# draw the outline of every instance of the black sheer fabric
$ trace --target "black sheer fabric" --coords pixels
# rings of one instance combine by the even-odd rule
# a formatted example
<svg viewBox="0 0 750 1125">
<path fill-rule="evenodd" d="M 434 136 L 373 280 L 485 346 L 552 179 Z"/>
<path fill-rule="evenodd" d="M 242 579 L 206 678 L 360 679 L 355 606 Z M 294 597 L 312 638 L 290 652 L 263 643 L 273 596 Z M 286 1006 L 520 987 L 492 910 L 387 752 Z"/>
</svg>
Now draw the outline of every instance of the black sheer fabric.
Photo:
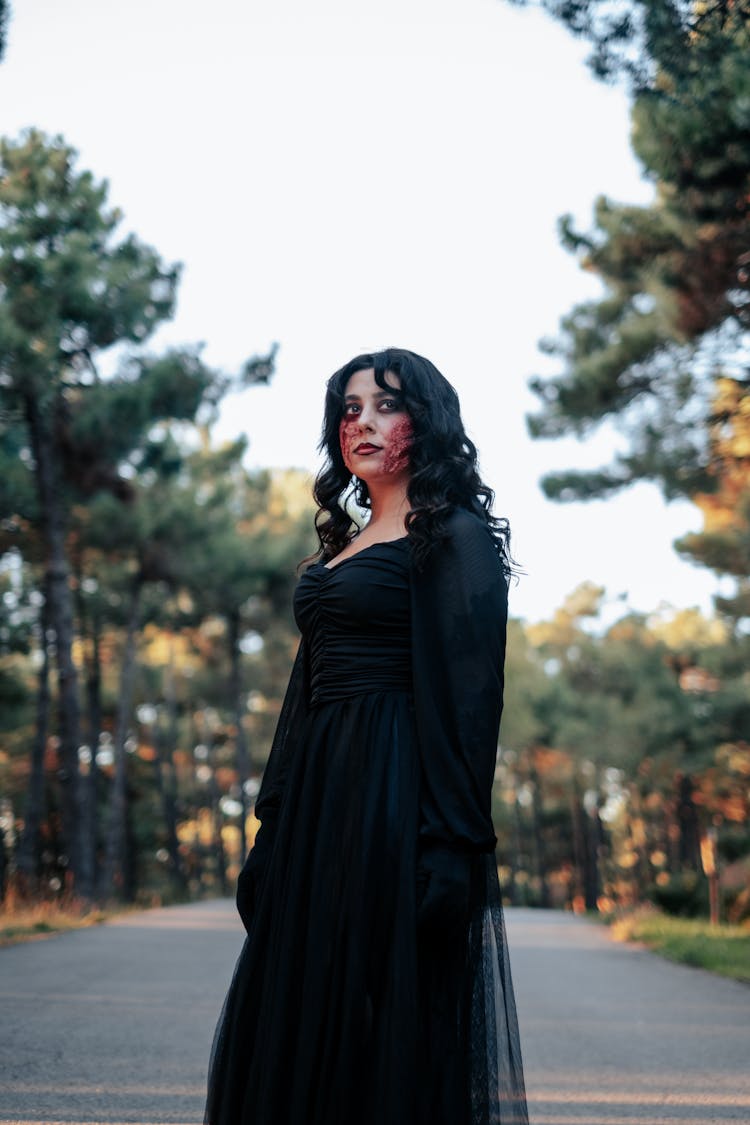
<svg viewBox="0 0 750 1125">
<path fill-rule="evenodd" d="M 217 1028 L 210 1064 L 205 1125 L 527 1125 L 519 1038 L 495 860 L 490 801 L 501 707 L 507 585 L 486 525 L 467 512 L 455 512 L 447 535 L 419 574 L 411 567 L 407 539 L 375 544 L 333 567 L 311 566 L 298 584 L 294 607 L 302 638 L 256 807 L 262 826 L 238 882 L 238 905 L 247 933 Z"/>
</svg>

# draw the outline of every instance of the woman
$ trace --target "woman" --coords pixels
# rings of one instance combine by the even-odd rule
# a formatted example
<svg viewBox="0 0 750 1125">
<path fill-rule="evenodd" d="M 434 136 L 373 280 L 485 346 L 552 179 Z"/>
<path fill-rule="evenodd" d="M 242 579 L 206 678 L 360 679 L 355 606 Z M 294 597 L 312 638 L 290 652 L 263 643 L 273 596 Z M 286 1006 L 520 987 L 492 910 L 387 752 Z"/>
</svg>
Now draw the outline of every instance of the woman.
<svg viewBox="0 0 750 1125">
<path fill-rule="evenodd" d="M 248 933 L 217 1029 L 210 1069 L 206 1125 L 520 1125 L 527 1121 L 519 1042 L 497 876 L 490 805 L 501 710 L 509 561 L 507 523 L 490 516 L 491 492 L 478 478 L 475 449 L 463 430 L 456 392 L 429 361 L 408 351 L 393 349 L 355 358 L 328 382 L 322 443 L 326 460 L 315 486 L 320 553 L 298 582 L 294 608 L 302 639 L 255 810 L 262 826 L 238 882 L 237 905 Z M 353 482 L 357 502 L 371 510 L 370 522 L 358 533 L 342 503 Z"/>
</svg>

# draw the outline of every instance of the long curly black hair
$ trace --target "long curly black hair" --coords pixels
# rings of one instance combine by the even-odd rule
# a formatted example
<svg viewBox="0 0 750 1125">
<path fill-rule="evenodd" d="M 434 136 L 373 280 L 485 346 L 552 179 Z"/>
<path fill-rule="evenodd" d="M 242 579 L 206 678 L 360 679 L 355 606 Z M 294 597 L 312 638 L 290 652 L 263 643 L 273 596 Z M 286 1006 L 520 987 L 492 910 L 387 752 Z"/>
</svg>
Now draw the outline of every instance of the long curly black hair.
<svg viewBox="0 0 750 1125">
<path fill-rule="evenodd" d="M 339 425 L 343 414 L 345 389 L 353 373 L 372 368 L 377 385 L 387 389 L 386 372 L 394 373 L 400 381 L 399 396 L 412 421 L 413 439 L 410 448 L 410 476 L 407 492 L 410 509 L 406 521 L 410 550 L 416 566 L 421 568 L 434 544 L 444 536 L 447 518 L 454 509 L 463 508 L 479 516 L 490 528 L 507 577 L 512 571 L 509 521 L 491 515 L 494 493 L 478 475 L 476 448 L 464 431 L 457 392 L 429 359 L 404 349 L 392 348 L 356 357 L 335 372 L 328 381 L 320 449 L 325 455 L 324 464 L 316 479 L 312 493 L 319 509 L 314 520 L 321 548 L 313 558 L 326 561 L 340 553 L 356 534 L 358 529 L 342 502 L 351 489 L 360 508 L 371 507 L 366 482 L 352 477 L 343 460 L 339 439 Z"/>
</svg>

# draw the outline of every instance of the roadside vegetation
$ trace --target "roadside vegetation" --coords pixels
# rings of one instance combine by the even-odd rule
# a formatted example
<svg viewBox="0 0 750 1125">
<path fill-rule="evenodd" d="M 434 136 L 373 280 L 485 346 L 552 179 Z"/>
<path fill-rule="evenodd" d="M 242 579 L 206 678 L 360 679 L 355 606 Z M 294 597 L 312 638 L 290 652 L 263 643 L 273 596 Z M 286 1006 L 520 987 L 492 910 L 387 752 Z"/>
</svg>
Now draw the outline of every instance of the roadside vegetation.
<svg viewBox="0 0 750 1125">
<path fill-rule="evenodd" d="M 101 924 L 122 910 L 96 908 L 92 909 L 78 899 L 12 903 L 6 903 L 0 911 L 0 948 L 26 941 L 47 937 L 55 934 Z"/>
<path fill-rule="evenodd" d="M 672 961 L 709 970 L 729 978 L 750 984 L 750 926 L 723 924 L 714 927 L 704 919 L 691 919 L 665 915 L 655 910 L 644 909 L 613 920 L 611 926 L 613 937 L 621 941 L 641 942 L 652 950 Z"/>
</svg>

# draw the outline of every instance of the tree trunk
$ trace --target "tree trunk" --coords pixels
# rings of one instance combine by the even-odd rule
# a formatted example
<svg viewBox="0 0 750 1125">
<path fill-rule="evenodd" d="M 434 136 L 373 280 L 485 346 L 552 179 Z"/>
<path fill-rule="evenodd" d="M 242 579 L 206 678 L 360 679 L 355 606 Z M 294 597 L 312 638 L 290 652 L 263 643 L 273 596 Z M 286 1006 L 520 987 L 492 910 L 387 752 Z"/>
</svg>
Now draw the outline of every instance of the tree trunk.
<svg viewBox="0 0 750 1125">
<path fill-rule="evenodd" d="M 547 869 L 545 844 L 542 832 L 542 802 L 541 783 L 537 770 L 532 767 L 530 778 L 532 785 L 532 819 L 536 874 L 540 882 L 540 906 L 544 908 L 549 907 L 549 892 L 547 880 Z"/>
<path fill-rule="evenodd" d="M 226 858 L 222 834 L 223 822 L 223 816 L 220 805 L 221 794 L 216 780 L 215 771 L 216 766 L 214 745 L 212 738 L 209 744 L 209 763 L 211 767 L 210 795 L 213 825 L 213 847 L 216 870 L 222 895 L 226 896 L 229 892 L 226 871 Z"/>
<path fill-rule="evenodd" d="M 127 897 L 130 867 L 127 854 L 128 829 L 127 804 L 127 755 L 125 745 L 131 716 L 136 664 L 136 641 L 139 619 L 142 579 L 139 574 L 133 582 L 121 674 L 114 744 L 115 764 L 110 796 L 107 841 L 102 890 L 104 897 Z"/>
<path fill-rule="evenodd" d="M 571 812 L 573 832 L 574 867 L 575 874 L 573 891 L 574 909 L 579 909 L 581 904 L 585 904 L 586 870 L 586 842 L 583 824 L 584 812 L 577 782 L 574 779 L 571 800 Z"/>
<path fill-rule="evenodd" d="M 230 651 L 230 691 L 232 699 L 236 732 L 236 768 L 238 773 L 242 811 L 240 819 L 240 867 L 244 864 L 247 852 L 246 827 L 248 812 L 248 800 L 244 785 L 249 778 L 250 766 L 247 744 L 243 722 L 244 710 L 242 703 L 241 676 L 240 615 L 238 610 L 234 610 L 227 616 Z"/>
<path fill-rule="evenodd" d="M 9 863 L 5 841 L 4 832 L 0 828 L 0 905 L 4 904 L 7 888 L 7 876 Z"/>
<path fill-rule="evenodd" d="M 586 861 L 585 900 L 587 910 L 597 911 L 601 890 L 601 883 L 599 865 L 599 855 L 603 839 L 602 825 L 598 806 L 590 813 L 586 811 L 586 822 L 587 826 L 586 841 Z"/>
<path fill-rule="evenodd" d="M 177 739 L 177 714 L 173 650 L 170 645 L 170 662 L 166 677 L 165 688 L 165 697 L 167 709 L 167 722 L 165 731 L 158 723 L 156 731 L 156 743 L 157 755 L 156 766 L 157 784 L 161 798 L 166 830 L 166 845 L 169 856 L 169 872 L 175 889 L 180 897 L 187 897 L 188 885 L 180 855 L 177 831 L 177 787 L 173 755 Z"/>
<path fill-rule="evenodd" d="M 40 505 L 41 528 L 45 547 L 45 589 L 48 595 L 50 624 L 55 633 L 56 661 L 59 687 L 58 710 L 58 728 L 61 767 L 58 773 L 63 843 L 66 855 L 69 881 L 77 891 L 82 849 L 82 819 L 80 815 L 79 766 L 78 758 L 79 726 L 78 678 L 72 655 L 73 635 L 73 608 L 65 543 L 66 521 L 65 501 L 62 492 L 62 476 L 53 436 L 48 422 L 43 416 L 36 398 L 30 393 L 25 396 L 25 411 L 31 446 L 35 462 L 35 476 Z"/>
<path fill-rule="evenodd" d="M 522 870 L 528 879 L 528 873 L 526 869 L 526 858 L 523 849 L 523 828 L 521 816 L 521 808 L 516 787 L 514 785 L 514 795 L 512 819 L 513 841 L 511 852 L 512 884 L 511 899 L 512 905 L 525 905 L 527 898 L 526 890 L 527 882 L 519 883 L 516 875 Z"/>
<path fill-rule="evenodd" d="M 40 832 L 44 814 L 44 761 L 49 727 L 50 689 L 49 681 L 50 669 L 48 634 L 50 626 L 48 597 L 46 587 L 43 592 L 44 597 L 39 616 L 41 662 L 37 688 L 35 733 L 31 751 L 30 769 L 23 829 L 16 856 L 21 893 L 25 895 L 35 895 L 38 891 L 38 883 L 40 871 Z"/>
<path fill-rule="evenodd" d="M 682 868 L 696 872 L 700 870 L 700 834 L 698 812 L 693 796 L 693 778 L 689 775 L 679 775 L 677 779 L 677 817 L 680 831 L 679 842 L 679 861 Z"/>
<path fill-rule="evenodd" d="M 82 587 L 83 573 L 79 562 L 76 568 L 77 579 L 76 596 L 80 635 L 83 648 L 86 671 L 86 734 L 90 755 L 88 765 L 81 765 L 81 796 L 82 850 L 80 870 L 80 891 L 83 897 L 91 899 L 95 896 L 97 884 L 98 790 L 98 770 L 96 755 L 101 727 L 101 696 L 100 627 L 99 615 L 95 612 L 89 626 L 89 619 Z"/>
<path fill-rule="evenodd" d="M 87 674 L 86 692 L 88 716 L 88 734 L 91 753 L 90 771 L 86 780 L 88 821 L 87 828 L 87 847 L 89 851 L 89 864 L 93 887 L 97 887 L 99 876 L 99 809 L 100 771 L 97 761 L 97 752 L 102 729 L 101 670 L 101 618 L 97 609 L 93 615 L 91 631 L 91 659 Z"/>
</svg>

